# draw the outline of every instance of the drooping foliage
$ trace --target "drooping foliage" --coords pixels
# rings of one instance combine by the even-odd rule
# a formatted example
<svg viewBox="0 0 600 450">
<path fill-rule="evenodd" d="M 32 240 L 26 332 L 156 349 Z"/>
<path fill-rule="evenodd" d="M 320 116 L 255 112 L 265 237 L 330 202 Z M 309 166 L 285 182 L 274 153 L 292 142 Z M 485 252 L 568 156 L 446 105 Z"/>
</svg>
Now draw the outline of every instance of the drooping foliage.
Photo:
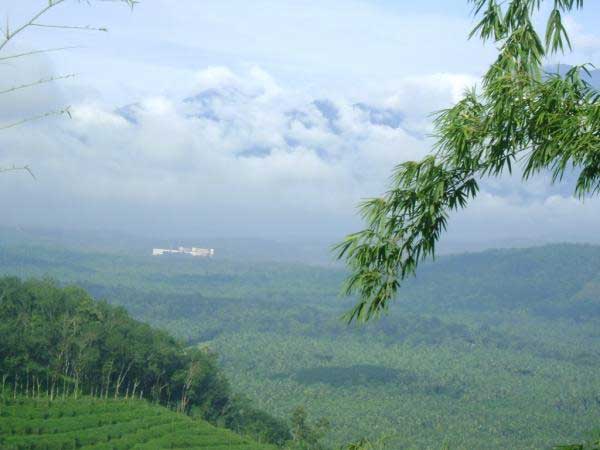
<svg viewBox="0 0 600 450">
<path fill-rule="evenodd" d="M 349 320 L 368 320 L 382 312 L 396 295 L 402 281 L 413 274 L 421 260 L 435 256 L 436 243 L 446 228 L 450 212 L 466 207 L 478 194 L 480 179 L 512 172 L 514 166 L 521 163 L 524 180 L 549 170 L 555 183 L 571 171 L 578 171 L 575 195 L 582 197 L 600 192 L 600 94 L 585 80 L 589 70 L 587 65 L 573 67 L 563 76 L 543 70 L 546 57 L 571 46 L 562 18 L 563 14 L 583 7 L 583 0 L 553 0 L 543 38 L 534 25 L 534 17 L 546 2 L 542 0 L 512 0 L 508 2 L 493 0 L 471 0 L 479 21 L 471 33 L 485 41 L 492 41 L 499 49 L 498 57 L 483 78 L 480 89 L 470 89 L 456 105 L 437 114 L 434 124 L 436 142 L 434 152 L 420 161 L 405 162 L 395 167 L 390 190 L 381 197 L 366 201 L 360 208 L 367 226 L 364 230 L 350 235 L 335 247 L 339 258 L 345 260 L 351 271 L 344 288 L 346 294 L 358 294 L 358 302 L 347 316 Z"/>
</svg>

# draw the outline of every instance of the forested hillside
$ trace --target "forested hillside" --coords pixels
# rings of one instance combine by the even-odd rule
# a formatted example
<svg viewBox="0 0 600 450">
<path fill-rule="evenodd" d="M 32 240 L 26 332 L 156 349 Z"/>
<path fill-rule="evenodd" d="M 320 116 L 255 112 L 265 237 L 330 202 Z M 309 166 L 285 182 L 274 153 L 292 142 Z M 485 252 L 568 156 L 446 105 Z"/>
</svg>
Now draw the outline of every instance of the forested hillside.
<svg viewBox="0 0 600 450">
<path fill-rule="evenodd" d="M 125 307 L 135 317 L 172 332 L 191 346 L 214 350 L 235 392 L 247 394 L 255 405 L 284 419 L 301 404 L 312 417 L 328 417 L 331 427 L 325 440 L 332 445 L 368 437 L 387 437 L 388 448 L 438 448 L 441 442 L 451 448 L 548 448 L 555 444 L 583 441 L 588 432 L 598 428 L 600 413 L 600 303 L 600 247 L 577 245 L 561 245 L 440 257 L 435 264 L 424 265 L 415 278 L 406 284 L 395 308 L 380 321 L 361 327 L 347 327 L 340 317 L 352 302 L 337 296 L 344 274 L 340 269 L 289 263 L 248 263 L 226 259 L 201 260 L 84 252 L 45 244 L 14 245 L 3 243 L 0 271 L 6 274 L 41 277 L 46 275 L 87 288 L 94 296 Z"/>
<path fill-rule="evenodd" d="M 36 397 L 42 395 L 50 401 L 59 398 L 77 398 L 86 395 L 105 399 L 114 398 L 144 398 L 152 401 L 269 442 L 282 444 L 292 437 L 285 422 L 275 419 L 253 407 L 248 401 L 233 395 L 228 382 L 218 367 L 216 357 L 210 350 L 186 347 L 164 332 L 132 319 L 124 309 L 93 300 L 83 289 L 76 287 L 59 288 L 51 281 L 32 281 L 23 282 L 16 278 L 1 278 L 0 283 L 0 368 L 3 395 L 10 393 Z"/>
</svg>

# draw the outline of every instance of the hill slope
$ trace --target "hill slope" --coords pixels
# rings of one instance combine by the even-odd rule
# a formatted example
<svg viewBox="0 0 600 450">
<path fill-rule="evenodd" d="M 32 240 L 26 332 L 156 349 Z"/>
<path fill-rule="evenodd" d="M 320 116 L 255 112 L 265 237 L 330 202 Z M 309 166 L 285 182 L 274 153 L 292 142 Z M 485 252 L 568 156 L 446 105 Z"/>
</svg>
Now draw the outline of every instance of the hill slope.
<svg viewBox="0 0 600 450">
<path fill-rule="evenodd" d="M 290 438 L 287 424 L 255 408 L 252 403 L 232 393 L 229 384 L 217 364 L 216 355 L 208 350 L 188 348 L 165 332 L 156 330 L 131 318 L 124 309 L 95 301 L 82 289 L 75 287 L 62 288 L 50 281 L 31 280 L 23 282 L 17 278 L 0 278 L 0 376 L 3 391 L 5 386 L 14 386 L 14 392 L 30 393 L 34 387 L 47 393 L 51 399 L 89 394 L 106 398 L 125 396 L 141 397 L 184 411 L 212 422 L 275 443 L 282 443 Z"/>
<path fill-rule="evenodd" d="M 195 420 L 187 416 L 141 400 L 107 400 L 88 397 L 72 399 L 50 401 L 46 399 L 26 399 L 21 397 L 14 400 L 0 400 L 0 447 L 7 450 L 16 449 L 46 449 L 50 450 L 72 448 L 104 450 L 137 449 L 164 449 L 168 448 L 222 450 L 272 450 L 277 447 L 260 444 L 239 436 L 227 430 L 218 428 L 200 420 Z"/>
</svg>

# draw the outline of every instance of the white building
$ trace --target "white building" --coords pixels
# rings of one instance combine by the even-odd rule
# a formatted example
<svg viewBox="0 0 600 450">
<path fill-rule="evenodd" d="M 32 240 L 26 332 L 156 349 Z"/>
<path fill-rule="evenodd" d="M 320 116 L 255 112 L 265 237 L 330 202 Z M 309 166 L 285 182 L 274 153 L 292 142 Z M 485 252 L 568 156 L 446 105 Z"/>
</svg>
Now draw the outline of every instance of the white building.
<svg viewBox="0 0 600 450">
<path fill-rule="evenodd" d="M 195 247 L 183 247 L 181 246 L 176 249 L 168 249 L 154 248 L 152 252 L 153 256 L 159 256 L 167 254 L 185 254 L 190 255 L 196 257 L 213 257 L 215 253 L 214 249 L 201 248 Z"/>
</svg>

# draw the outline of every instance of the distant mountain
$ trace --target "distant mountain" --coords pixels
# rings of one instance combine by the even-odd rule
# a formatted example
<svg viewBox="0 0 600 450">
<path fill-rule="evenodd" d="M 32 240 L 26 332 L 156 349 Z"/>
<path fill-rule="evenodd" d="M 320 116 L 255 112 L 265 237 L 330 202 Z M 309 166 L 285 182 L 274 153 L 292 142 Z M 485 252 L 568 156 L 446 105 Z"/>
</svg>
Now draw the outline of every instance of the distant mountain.
<svg viewBox="0 0 600 450">
<path fill-rule="evenodd" d="M 355 109 L 359 110 L 368 115 L 369 121 L 375 125 L 386 126 L 393 129 L 399 129 L 405 120 L 405 114 L 400 110 L 388 108 L 380 108 L 364 103 L 356 103 L 354 106 Z"/>
<path fill-rule="evenodd" d="M 586 72 L 582 74 L 583 79 L 589 82 L 593 86 L 598 89 L 600 89 L 600 70 L 590 70 L 589 76 Z M 550 74 L 554 74 L 558 73 L 563 77 L 573 66 L 562 64 L 557 65 L 550 65 L 545 68 L 546 72 Z"/>
<path fill-rule="evenodd" d="M 405 303 L 408 308 L 420 310 L 504 311 L 525 310 L 547 318 L 566 318 L 580 320 L 600 318 L 600 247 L 591 245 L 556 244 L 530 248 L 495 250 L 442 257 L 421 267 L 413 280 L 409 281 L 401 291 L 401 296 L 412 300 Z"/>
<path fill-rule="evenodd" d="M 104 230 L 52 229 L 9 227 L 0 227 L 0 248 L 6 245 L 32 247 L 44 247 L 49 250 L 56 249 L 87 253 L 93 252 L 134 255 L 139 256 L 150 256 L 153 247 L 166 248 L 182 246 L 192 246 L 214 248 L 216 252 L 215 258 L 221 260 L 300 262 L 318 264 L 328 264 L 334 262 L 330 248 L 333 242 L 325 239 L 287 240 L 235 237 L 229 238 L 199 233 L 195 235 L 178 235 L 174 233 L 154 236 L 139 233 Z"/>
</svg>

